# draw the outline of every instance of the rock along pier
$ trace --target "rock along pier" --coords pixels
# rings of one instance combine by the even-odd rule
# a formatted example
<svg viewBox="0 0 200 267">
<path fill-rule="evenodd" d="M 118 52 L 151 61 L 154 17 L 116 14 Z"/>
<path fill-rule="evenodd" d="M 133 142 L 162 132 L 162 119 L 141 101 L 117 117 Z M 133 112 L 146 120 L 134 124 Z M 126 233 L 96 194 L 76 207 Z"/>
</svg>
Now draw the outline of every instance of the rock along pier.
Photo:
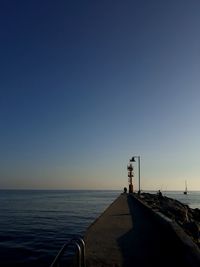
<svg viewBox="0 0 200 267">
<path fill-rule="evenodd" d="M 179 266 L 184 267 L 195 266 L 200 266 L 200 258 L 199 249 L 181 229 L 169 219 L 157 213 L 147 206 L 139 199 L 132 194 L 121 194 L 105 211 L 88 229 L 84 238 L 86 245 L 86 267 L 101 267 L 105 266 L 119 267 L 123 266 L 127 267 L 131 266 L 152 267 L 162 266 L 172 267 Z"/>
</svg>

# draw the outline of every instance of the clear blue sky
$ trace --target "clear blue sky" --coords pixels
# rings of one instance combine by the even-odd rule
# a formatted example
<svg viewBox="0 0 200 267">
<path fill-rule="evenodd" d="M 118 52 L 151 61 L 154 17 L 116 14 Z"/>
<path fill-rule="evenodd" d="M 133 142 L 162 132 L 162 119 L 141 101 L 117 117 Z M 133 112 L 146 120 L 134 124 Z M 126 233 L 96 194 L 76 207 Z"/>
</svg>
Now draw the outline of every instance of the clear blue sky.
<svg viewBox="0 0 200 267">
<path fill-rule="evenodd" d="M 200 190 L 200 64 L 200 2 L 196 0 L 151 0 L 137 0 L 65 1 L 39 0 L 19 1 L 5 0 L 0 2 L 0 177 L 0 188 L 83 189 L 120 189 L 127 185 L 127 175 L 126 166 L 130 157 L 134 155 L 141 155 L 141 189 L 184 189 L 184 180 L 188 181 L 189 190 Z M 137 163 L 135 163 L 135 185 L 137 188 Z"/>
</svg>

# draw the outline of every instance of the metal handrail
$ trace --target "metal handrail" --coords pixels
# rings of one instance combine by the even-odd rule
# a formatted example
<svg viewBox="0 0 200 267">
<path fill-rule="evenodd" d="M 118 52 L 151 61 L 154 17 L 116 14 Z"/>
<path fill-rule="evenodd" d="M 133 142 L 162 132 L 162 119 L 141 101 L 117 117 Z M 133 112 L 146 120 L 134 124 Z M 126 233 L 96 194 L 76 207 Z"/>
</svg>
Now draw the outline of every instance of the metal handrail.
<svg viewBox="0 0 200 267">
<path fill-rule="evenodd" d="M 72 238 L 68 243 L 64 244 L 62 248 L 60 250 L 56 256 L 54 260 L 50 266 L 51 267 L 59 267 L 59 262 L 64 253 L 69 246 L 74 245 L 76 246 L 78 253 L 78 267 L 86 267 L 85 262 L 85 243 L 82 238 Z"/>
<path fill-rule="evenodd" d="M 85 258 L 85 243 L 83 239 L 82 238 L 79 238 L 75 239 L 75 242 L 79 243 L 80 246 L 81 244 L 81 267 L 86 267 Z"/>
</svg>

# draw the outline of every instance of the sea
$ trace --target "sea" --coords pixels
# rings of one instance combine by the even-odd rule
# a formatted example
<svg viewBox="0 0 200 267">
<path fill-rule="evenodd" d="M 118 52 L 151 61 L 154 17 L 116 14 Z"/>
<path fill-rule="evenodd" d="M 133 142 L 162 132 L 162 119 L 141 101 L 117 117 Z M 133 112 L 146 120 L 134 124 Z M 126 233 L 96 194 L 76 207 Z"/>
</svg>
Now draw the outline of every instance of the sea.
<svg viewBox="0 0 200 267">
<path fill-rule="evenodd" d="M 54 258 L 62 246 L 74 237 L 82 237 L 89 226 L 121 193 L 121 191 L 84 190 L 0 190 L 0 266 L 5 267 L 12 266 L 23 267 L 27 266 L 32 267 L 41 267 L 50 266 Z M 169 197 L 174 198 L 188 205 L 192 208 L 200 208 L 200 191 L 196 191 L 190 192 L 186 195 L 179 191 L 167 191 L 162 193 Z M 68 257 L 74 252 L 70 251 Z"/>
</svg>

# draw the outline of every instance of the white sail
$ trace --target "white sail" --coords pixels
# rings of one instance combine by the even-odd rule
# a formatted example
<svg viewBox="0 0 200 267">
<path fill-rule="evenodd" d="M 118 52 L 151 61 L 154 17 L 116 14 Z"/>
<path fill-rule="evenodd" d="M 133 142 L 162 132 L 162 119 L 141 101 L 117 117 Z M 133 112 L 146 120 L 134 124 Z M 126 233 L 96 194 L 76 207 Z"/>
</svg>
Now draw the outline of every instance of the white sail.
<svg viewBox="0 0 200 267">
<path fill-rule="evenodd" d="M 185 189 L 184 194 L 187 194 L 188 193 L 187 186 L 187 181 L 185 181 Z"/>
</svg>

